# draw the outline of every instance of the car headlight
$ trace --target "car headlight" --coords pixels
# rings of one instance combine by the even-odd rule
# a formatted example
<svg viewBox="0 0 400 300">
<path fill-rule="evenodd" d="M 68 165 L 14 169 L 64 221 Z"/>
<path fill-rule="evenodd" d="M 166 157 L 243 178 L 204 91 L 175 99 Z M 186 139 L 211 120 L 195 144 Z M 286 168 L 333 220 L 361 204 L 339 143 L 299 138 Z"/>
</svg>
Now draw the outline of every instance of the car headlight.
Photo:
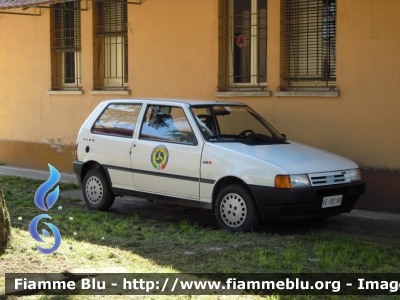
<svg viewBox="0 0 400 300">
<path fill-rule="evenodd" d="M 290 177 L 291 183 L 293 188 L 301 187 L 305 187 L 310 186 L 310 183 L 307 175 L 305 174 L 301 174 L 303 175 L 290 175 Z"/>
<path fill-rule="evenodd" d="M 310 186 L 310 183 L 307 175 L 306 174 L 302 174 L 300 175 L 277 175 L 275 178 L 275 187 L 278 188 L 286 188 L 284 189 L 295 188 L 306 187 Z"/>
<path fill-rule="evenodd" d="M 361 180 L 361 176 L 360 171 L 359 169 L 353 169 L 348 171 L 349 175 L 349 177 L 350 181 L 354 181 Z"/>
</svg>

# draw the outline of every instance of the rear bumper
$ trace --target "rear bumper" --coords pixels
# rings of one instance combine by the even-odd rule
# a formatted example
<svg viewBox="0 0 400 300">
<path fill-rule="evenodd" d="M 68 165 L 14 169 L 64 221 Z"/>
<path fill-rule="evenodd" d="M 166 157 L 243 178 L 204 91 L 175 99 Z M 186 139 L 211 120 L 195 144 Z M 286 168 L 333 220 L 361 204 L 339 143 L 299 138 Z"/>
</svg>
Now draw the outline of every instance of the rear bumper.
<svg viewBox="0 0 400 300">
<path fill-rule="evenodd" d="M 81 172 L 83 167 L 83 162 L 75 161 L 73 163 L 73 170 L 77 177 L 79 185 L 80 184 L 82 184 Z"/>
<path fill-rule="evenodd" d="M 293 189 L 280 189 L 268 187 L 250 185 L 249 187 L 253 195 L 263 220 L 266 221 L 289 220 L 314 219 L 337 215 L 346 212 L 350 212 L 353 208 L 358 199 L 365 191 L 365 184 L 362 180 L 354 183 L 316 187 Z M 325 196 L 343 195 L 342 202 L 340 206 L 326 208 L 322 208 L 322 201 Z"/>
</svg>

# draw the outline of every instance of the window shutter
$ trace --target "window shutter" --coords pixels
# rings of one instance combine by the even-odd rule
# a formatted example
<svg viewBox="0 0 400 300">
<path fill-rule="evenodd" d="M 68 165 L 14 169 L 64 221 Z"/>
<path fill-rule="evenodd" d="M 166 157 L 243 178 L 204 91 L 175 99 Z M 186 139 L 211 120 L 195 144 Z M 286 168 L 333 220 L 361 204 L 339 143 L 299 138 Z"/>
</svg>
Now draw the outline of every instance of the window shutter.
<svg viewBox="0 0 400 300">
<path fill-rule="evenodd" d="M 336 0 L 284 0 L 284 28 L 283 32 L 285 45 L 284 50 L 284 87 L 325 87 L 334 88 L 336 84 Z"/>
<path fill-rule="evenodd" d="M 127 13 L 126 4 L 122 0 L 117 2 L 96 2 L 98 15 L 98 23 L 96 27 L 96 35 L 98 36 L 111 35 L 127 35 Z"/>
</svg>

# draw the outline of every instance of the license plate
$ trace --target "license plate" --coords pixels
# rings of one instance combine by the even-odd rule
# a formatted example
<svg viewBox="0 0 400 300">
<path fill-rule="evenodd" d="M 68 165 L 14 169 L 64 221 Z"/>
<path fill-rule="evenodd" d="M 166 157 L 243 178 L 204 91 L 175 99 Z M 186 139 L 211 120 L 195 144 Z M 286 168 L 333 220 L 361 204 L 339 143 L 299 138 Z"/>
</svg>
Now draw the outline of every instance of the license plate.
<svg viewBox="0 0 400 300">
<path fill-rule="evenodd" d="M 342 202 L 342 199 L 343 195 L 338 195 L 334 196 L 324 197 L 322 203 L 322 208 L 332 207 L 336 206 L 340 206 Z"/>
</svg>

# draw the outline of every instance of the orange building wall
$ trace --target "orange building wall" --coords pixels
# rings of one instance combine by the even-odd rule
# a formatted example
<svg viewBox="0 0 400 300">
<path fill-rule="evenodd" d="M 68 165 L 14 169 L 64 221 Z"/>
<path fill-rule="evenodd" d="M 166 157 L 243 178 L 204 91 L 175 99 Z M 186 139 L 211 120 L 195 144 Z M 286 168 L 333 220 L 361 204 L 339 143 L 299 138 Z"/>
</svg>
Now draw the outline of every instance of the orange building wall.
<svg viewBox="0 0 400 300">
<path fill-rule="evenodd" d="M 128 5 L 129 75 L 130 97 L 140 97 L 195 98 L 224 101 L 238 101 L 246 103 L 255 109 L 279 130 L 291 139 L 318 147 L 352 159 L 364 167 L 395 170 L 400 170 L 400 144 L 399 131 L 400 109 L 400 20 L 398 16 L 400 1 L 396 0 L 337 0 L 337 84 L 341 94 L 340 98 L 263 97 L 217 98 L 215 94 L 218 83 L 218 0 L 146 0 L 140 5 Z M 72 153 L 79 127 L 95 106 L 102 100 L 122 97 L 118 95 L 90 95 L 93 85 L 93 50 L 91 1 L 88 11 L 82 11 L 82 55 L 83 95 L 48 95 L 51 86 L 50 61 L 50 11 L 43 9 L 40 17 L 0 15 L 0 162 L 17 165 L 47 169 L 46 155 L 30 156 L 29 149 L 22 153 L 10 150 L 10 142 L 35 144 L 41 151 L 58 155 L 63 170 L 71 172 Z M 281 61 L 281 0 L 268 0 L 268 89 L 274 92 L 279 90 Z M 23 155 L 26 159 L 18 160 L 19 155 Z"/>
</svg>

